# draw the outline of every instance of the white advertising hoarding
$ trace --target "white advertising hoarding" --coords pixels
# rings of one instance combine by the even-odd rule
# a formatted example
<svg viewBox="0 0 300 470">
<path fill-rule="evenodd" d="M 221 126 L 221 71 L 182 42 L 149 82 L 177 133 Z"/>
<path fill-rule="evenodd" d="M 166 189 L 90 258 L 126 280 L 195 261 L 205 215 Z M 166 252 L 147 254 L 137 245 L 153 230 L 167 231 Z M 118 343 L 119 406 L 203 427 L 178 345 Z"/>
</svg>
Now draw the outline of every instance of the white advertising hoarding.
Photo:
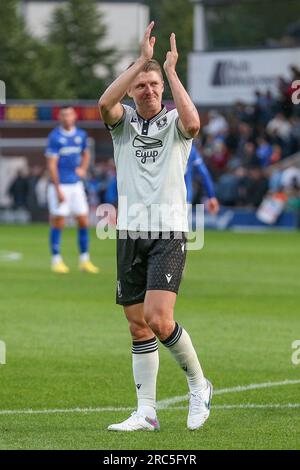
<svg viewBox="0 0 300 470">
<path fill-rule="evenodd" d="M 300 66 L 300 48 L 291 48 L 289 49 L 271 49 L 244 51 L 208 52 L 194 52 L 189 55 L 188 86 L 190 95 L 196 104 L 205 105 L 230 105 L 239 100 L 248 103 L 253 103 L 255 90 L 265 91 L 269 89 L 275 94 L 277 90 L 278 77 L 283 76 L 287 78 L 291 78 L 289 67 L 292 65 Z"/>
</svg>

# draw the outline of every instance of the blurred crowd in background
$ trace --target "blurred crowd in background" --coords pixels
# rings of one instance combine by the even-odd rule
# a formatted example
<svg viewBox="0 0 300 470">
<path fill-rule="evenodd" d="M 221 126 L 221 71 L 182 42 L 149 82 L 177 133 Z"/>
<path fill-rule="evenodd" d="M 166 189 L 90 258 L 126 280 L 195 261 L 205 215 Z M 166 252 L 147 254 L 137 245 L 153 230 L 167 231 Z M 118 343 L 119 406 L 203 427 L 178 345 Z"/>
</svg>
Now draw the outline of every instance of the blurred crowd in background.
<svg viewBox="0 0 300 470">
<path fill-rule="evenodd" d="M 295 66 L 291 66 L 291 80 L 287 81 L 280 76 L 278 80 L 278 93 L 276 97 L 269 91 L 264 94 L 257 91 L 255 97 L 255 103 L 249 106 L 240 101 L 231 109 L 222 113 L 216 109 L 208 112 L 208 124 L 203 128 L 201 137 L 198 142 L 198 148 L 214 179 L 217 196 L 221 204 L 227 206 L 237 206 L 258 207 L 266 193 L 270 191 L 274 192 L 293 188 L 293 194 L 297 193 L 299 198 L 300 181 L 299 170 L 294 168 L 292 172 L 289 168 L 288 174 L 295 174 L 294 179 L 283 177 L 284 172 L 274 170 L 276 165 L 300 150 L 300 106 L 293 104 L 292 99 L 293 92 L 292 83 L 300 78 L 300 70 Z"/>
<path fill-rule="evenodd" d="M 240 101 L 228 110 L 212 109 L 202 115 L 202 130 L 195 143 L 212 176 L 218 200 L 222 206 L 257 208 L 267 193 L 283 192 L 286 196 L 289 207 L 299 210 L 300 204 L 300 169 L 291 165 L 283 171 L 275 168 L 286 158 L 300 151 L 300 106 L 292 103 L 292 82 L 300 79 L 300 69 L 293 65 L 290 69 L 292 79 L 288 81 L 280 76 L 278 80 L 278 92 L 275 97 L 270 91 L 264 93 L 256 92 L 254 105 L 248 105 Z M 46 192 L 48 181 L 47 171 L 42 166 L 34 166 L 27 172 L 19 172 L 10 186 L 9 191 L 14 209 L 25 208 L 31 211 L 47 208 Z M 116 178 L 113 159 L 102 161 L 97 155 L 96 163 L 88 173 L 85 184 L 90 205 L 93 209 L 102 203 L 117 204 Z M 193 204 L 202 202 L 205 195 L 202 181 L 195 173 Z"/>
</svg>

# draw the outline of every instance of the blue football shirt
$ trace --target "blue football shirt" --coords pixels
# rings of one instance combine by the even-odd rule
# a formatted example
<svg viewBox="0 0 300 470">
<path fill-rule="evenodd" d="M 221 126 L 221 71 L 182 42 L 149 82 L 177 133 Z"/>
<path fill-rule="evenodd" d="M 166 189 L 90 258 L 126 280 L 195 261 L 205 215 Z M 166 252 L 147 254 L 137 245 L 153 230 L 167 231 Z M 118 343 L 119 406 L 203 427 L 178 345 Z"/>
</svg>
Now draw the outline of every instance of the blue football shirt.
<svg viewBox="0 0 300 470">
<path fill-rule="evenodd" d="M 185 180 L 187 191 L 187 202 L 190 203 L 192 202 L 193 194 L 193 183 L 194 173 L 198 174 L 201 178 L 206 190 L 207 194 L 209 198 L 215 197 L 214 185 L 212 179 L 208 170 L 201 156 L 193 144 L 189 157 L 186 170 L 185 176 Z"/>
<path fill-rule="evenodd" d="M 81 165 L 82 153 L 87 147 L 87 135 L 85 131 L 76 127 L 69 131 L 67 131 L 61 127 L 57 127 L 49 134 L 47 148 L 45 154 L 47 158 L 54 157 L 58 158 L 58 170 L 59 180 L 61 184 L 75 184 L 81 179 L 76 173 L 76 169 Z"/>
</svg>

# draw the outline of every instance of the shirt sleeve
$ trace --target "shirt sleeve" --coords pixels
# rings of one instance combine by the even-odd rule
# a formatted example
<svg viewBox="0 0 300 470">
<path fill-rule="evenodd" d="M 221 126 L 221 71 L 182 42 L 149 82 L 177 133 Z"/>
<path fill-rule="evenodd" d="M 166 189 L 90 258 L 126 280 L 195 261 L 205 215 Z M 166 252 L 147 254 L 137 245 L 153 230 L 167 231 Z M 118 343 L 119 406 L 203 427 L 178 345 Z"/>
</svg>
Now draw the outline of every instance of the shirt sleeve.
<svg viewBox="0 0 300 470">
<path fill-rule="evenodd" d="M 120 130 L 118 129 L 122 128 L 125 121 L 127 110 L 125 109 L 129 107 L 125 105 L 122 105 L 123 109 L 123 113 L 121 118 L 115 124 L 111 125 L 104 123 L 107 129 L 113 134 L 116 129 Z"/>
<path fill-rule="evenodd" d="M 54 133 L 51 133 L 48 138 L 48 141 L 45 153 L 45 155 L 47 158 L 58 157 L 59 155 L 59 143 Z"/>
</svg>

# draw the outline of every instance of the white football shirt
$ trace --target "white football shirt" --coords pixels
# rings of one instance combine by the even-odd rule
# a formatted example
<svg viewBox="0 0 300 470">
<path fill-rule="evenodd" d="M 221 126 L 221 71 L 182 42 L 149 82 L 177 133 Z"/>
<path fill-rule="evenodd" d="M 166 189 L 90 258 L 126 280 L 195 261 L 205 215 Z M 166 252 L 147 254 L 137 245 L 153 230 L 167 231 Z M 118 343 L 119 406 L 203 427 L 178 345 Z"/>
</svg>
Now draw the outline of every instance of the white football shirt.
<svg viewBox="0 0 300 470">
<path fill-rule="evenodd" d="M 164 106 L 156 116 L 148 120 L 144 120 L 131 106 L 123 105 L 124 111 L 122 118 L 113 126 L 107 126 L 111 133 L 114 147 L 114 156 L 117 173 L 118 203 L 118 218 L 117 229 L 126 230 L 152 232 L 171 231 L 188 232 L 186 193 L 186 187 L 184 177 L 188 158 L 191 150 L 192 140 L 184 136 L 178 127 L 178 113 L 176 109 L 169 111 Z"/>
</svg>

